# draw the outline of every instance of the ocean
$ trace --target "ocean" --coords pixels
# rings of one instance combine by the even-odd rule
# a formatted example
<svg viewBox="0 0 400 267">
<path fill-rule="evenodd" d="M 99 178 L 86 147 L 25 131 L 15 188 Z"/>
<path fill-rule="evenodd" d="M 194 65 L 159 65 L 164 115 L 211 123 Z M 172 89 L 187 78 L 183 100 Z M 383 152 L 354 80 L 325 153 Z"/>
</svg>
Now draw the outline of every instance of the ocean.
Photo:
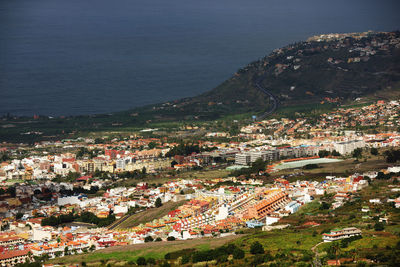
<svg viewBox="0 0 400 267">
<path fill-rule="evenodd" d="M 108 113 L 161 102 L 197 95 L 212 89 L 227 79 L 241 67 L 268 54 L 274 49 L 306 38 L 313 35 L 332 32 L 389 31 L 400 29 L 400 1 L 352 0 L 321 1 L 317 0 L 170 0 L 0 0 L 0 116 L 7 114 L 32 116 L 36 114 L 52 116 Z"/>
</svg>

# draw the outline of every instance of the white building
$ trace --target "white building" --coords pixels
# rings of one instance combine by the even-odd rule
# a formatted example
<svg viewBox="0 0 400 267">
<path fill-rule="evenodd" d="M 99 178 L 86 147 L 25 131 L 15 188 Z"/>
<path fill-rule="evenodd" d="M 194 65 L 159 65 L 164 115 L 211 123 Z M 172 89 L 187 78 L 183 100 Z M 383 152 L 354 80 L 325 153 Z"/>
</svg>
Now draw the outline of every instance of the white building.
<svg viewBox="0 0 400 267">
<path fill-rule="evenodd" d="M 365 146 L 365 142 L 362 140 L 350 140 L 352 141 L 348 141 L 336 143 L 334 145 L 334 149 L 338 152 L 343 155 L 348 154 L 354 151 L 355 149 L 360 148 L 364 148 Z"/>
<path fill-rule="evenodd" d="M 280 218 L 281 217 L 276 216 L 272 216 L 272 215 L 270 216 L 266 216 L 266 225 L 268 226 L 273 224 L 274 223 L 278 222 Z"/>
<path fill-rule="evenodd" d="M 354 227 L 349 227 L 351 228 L 345 228 L 341 230 L 339 229 L 332 230 L 330 233 L 327 233 L 323 234 L 323 238 L 324 242 L 328 242 L 335 241 L 346 238 L 349 238 L 355 236 L 361 236 L 362 231 Z"/>
<path fill-rule="evenodd" d="M 249 154 L 245 153 L 239 153 L 235 155 L 235 164 L 238 165 L 248 165 L 251 161 L 251 156 Z"/>
</svg>

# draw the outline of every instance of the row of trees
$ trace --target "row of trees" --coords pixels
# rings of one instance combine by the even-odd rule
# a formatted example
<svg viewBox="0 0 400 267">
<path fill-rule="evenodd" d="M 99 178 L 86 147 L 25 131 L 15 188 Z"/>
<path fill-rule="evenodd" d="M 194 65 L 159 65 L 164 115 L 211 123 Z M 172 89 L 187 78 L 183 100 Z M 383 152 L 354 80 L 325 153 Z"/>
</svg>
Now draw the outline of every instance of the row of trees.
<svg viewBox="0 0 400 267">
<path fill-rule="evenodd" d="M 335 156 L 340 156 L 340 153 L 335 150 L 332 151 L 332 152 L 325 150 L 320 150 L 318 153 L 319 157 L 324 158 L 322 157 Z"/>
<path fill-rule="evenodd" d="M 105 218 L 100 218 L 98 217 L 94 214 L 90 212 L 84 212 L 79 215 L 75 215 L 72 211 L 71 213 L 65 214 L 58 216 L 51 216 L 43 219 L 41 223 L 42 226 L 59 226 L 59 225 L 76 221 L 94 224 L 98 226 L 99 227 L 104 227 L 109 225 L 115 221 L 116 219 L 114 215 L 112 214 L 109 215 Z"/>
<path fill-rule="evenodd" d="M 189 155 L 193 153 L 198 153 L 200 152 L 200 148 L 199 145 L 191 144 L 186 144 L 182 143 L 177 146 L 175 146 L 169 151 L 166 154 L 167 157 L 172 157 L 176 155 L 181 155 L 185 156 Z"/>
<path fill-rule="evenodd" d="M 199 145 L 195 144 L 191 143 L 193 144 L 187 143 L 188 144 L 181 143 L 177 146 L 174 146 L 171 150 L 166 153 L 167 158 L 168 157 L 172 157 L 178 155 L 186 156 L 191 154 L 194 153 L 198 153 L 204 151 L 212 151 L 218 148 L 214 147 L 200 147 Z"/>
</svg>

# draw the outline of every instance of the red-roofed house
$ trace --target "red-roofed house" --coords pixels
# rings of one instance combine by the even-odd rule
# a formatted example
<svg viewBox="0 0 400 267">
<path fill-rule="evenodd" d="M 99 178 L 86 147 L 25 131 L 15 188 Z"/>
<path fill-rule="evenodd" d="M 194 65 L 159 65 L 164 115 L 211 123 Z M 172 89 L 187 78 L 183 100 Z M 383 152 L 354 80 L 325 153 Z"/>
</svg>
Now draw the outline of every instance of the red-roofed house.
<svg viewBox="0 0 400 267">
<path fill-rule="evenodd" d="M 31 250 L 12 250 L 4 253 L 0 253 L 0 265 L 3 266 L 11 266 L 15 265 L 19 263 L 25 263 L 29 258 L 31 261 L 32 257 L 30 251 Z"/>
</svg>

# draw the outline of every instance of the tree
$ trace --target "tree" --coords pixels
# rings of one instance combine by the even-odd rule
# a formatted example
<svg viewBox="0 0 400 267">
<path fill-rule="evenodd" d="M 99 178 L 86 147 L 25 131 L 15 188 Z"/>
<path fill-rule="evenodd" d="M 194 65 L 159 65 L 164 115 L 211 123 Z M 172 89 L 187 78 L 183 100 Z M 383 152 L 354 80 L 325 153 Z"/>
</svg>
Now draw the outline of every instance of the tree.
<svg viewBox="0 0 400 267">
<path fill-rule="evenodd" d="M 245 254 L 245 252 L 241 249 L 240 248 L 236 248 L 233 252 L 233 258 L 236 259 L 240 259 L 244 258 Z"/>
<path fill-rule="evenodd" d="M 182 257 L 181 262 L 181 264 L 186 264 L 190 262 L 190 256 L 186 254 L 185 253 Z"/>
<path fill-rule="evenodd" d="M 374 226 L 375 231 L 383 231 L 384 229 L 384 224 L 380 222 L 377 222 Z"/>
<path fill-rule="evenodd" d="M 352 155 L 353 157 L 358 159 L 362 157 L 362 149 L 360 148 L 358 148 L 354 150 Z"/>
<path fill-rule="evenodd" d="M 385 152 L 386 162 L 389 163 L 395 163 L 400 160 L 400 150 L 389 150 L 391 151 L 387 151 Z"/>
<path fill-rule="evenodd" d="M 378 172 L 377 177 L 376 175 L 376 179 L 381 180 L 386 179 L 386 175 L 382 172 Z"/>
<path fill-rule="evenodd" d="M 154 149 L 157 145 L 157 143 L 155 142 L 151 142 L 148 144 L 148 148 L 150 149 Z"/>
<path fill-rule="evenodd" d="M 157 207 L 157 208 L 162 206 L 162 202 L 160 197 L 158 197 L 155 202 L 155 207 Z"/>
<path fill-rule="evenodd" d="M 157 263 L 156 262 L 155 259 L 150 257 L 150 258 L 147 259 L 147 264 L 153 265 Z"/>
<path fill-rule="evenodd" d="M 338 258 L 340 251 L 340 247 L 339 242 L 332 242 L 330 246 L 327 249 L 328 257 L 331 259 L 336 259 L 336 263 L 338 263 Z"/>
<path fill-rule="evenodd" d="M 252 169 L 256 172 L 263 171 L 265 171 L 266 167 L 266 162 L 261 158 L 257 159 L 252 165 Z"/>
<path fill-rule="evenodd" d="M 16 215 L 16 219 L 18 220 L 22 218 L 24 214 L 20 212 L 19 211 Z"/>
<path fill-rule="evenodd" d="M 259 255 L 255 255 L 255 257 L 254 257 L 252 262 L 252 266 L 258 266 L 262 264 L 265 260 L 265 256 L 263 255 L 257 254 Z"/>
<path fill-rule="evenodd" d="M 325 150 L 320 150 L 318 153 L 319 157 L 322 158 L 329 156 L 330 152 L 329 154 L 329 151 Z"/>
<path fill-rule="evenodd" d="M 144 240 L 146 242 L 153 242 L 153 238 L 151 236 L 147 236 Z"/>
<path fill-rule="evenodd" d="M 143 257 L 139 257 L 136 262 L 138 266 L 139 265 L 146 265 L 146 259 Z"/>
<path fill-rule="evenodd" d="M 321 210 L 329 209 L 330 208 L 330 204 L 326 202 L 322 202 L 320 207 L 318 208 Z"/>
<path fill-rule="evenodd" d="M 261 244 L 257 241 L 253 243 L 252 244 L 250 250 L 251 254 L 255 255 L 258 254 L 262 254 L 264 253 L 264 249 L 262 245 L 263 244 Z"/>
</svg>

